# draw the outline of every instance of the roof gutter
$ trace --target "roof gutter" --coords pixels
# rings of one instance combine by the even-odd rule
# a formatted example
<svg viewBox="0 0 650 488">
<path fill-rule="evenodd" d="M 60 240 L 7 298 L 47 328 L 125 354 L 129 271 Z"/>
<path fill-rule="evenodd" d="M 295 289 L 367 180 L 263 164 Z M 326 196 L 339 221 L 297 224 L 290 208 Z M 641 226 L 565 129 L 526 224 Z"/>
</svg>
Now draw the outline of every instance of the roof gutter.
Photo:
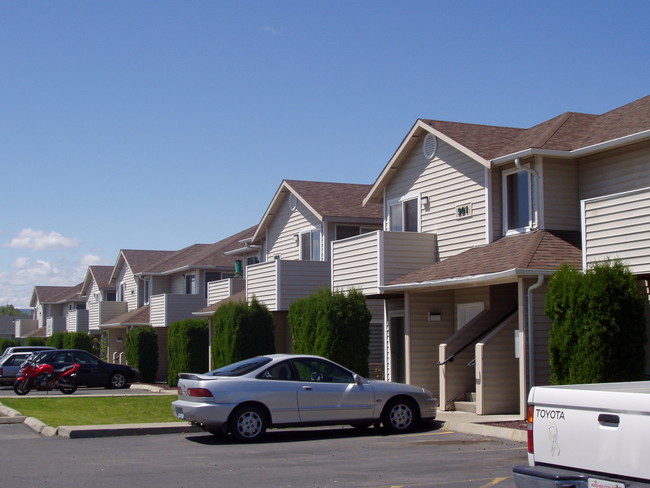
<svg viewBox="0 0 650 488">
<path fill-rule="evenodd" d="M 570 151 L 535 148 L 531 148 L 493 159 L 491 163 L 495 166 L 503 164 L 509 163 L 518 158 L 524 158 L 538 155 L 542 156 L 568 159 L 582 157 L 595 153 L 643 141 L 650 138 L 650 130 L 646 130 L 634 134 L 585 147 Z"/>
<path fill-rule="evenodd" d="M 512 281 L 518 277 L 539 276 L 551 276 L 556 270 L 539 270 L 523 268 L 515 268 L 495 273 L 466 276 L 462 277 L 411 283 L 380 286 L 379 290 L 383 292 L 390 292 L 405 291 L 447 287 L 452 286 L 473 285 L 477 286 L 485 283 L 496 282 L 505 282 Z"/>
<path fill-rule="evenodd" d="M 538 277 L 537 282 L 528 287 L 527 292 L 527 331 L 528 353 L 528 384 L 529 390 L 533 386 L 534 378 L 534 350 L 533 317 L 533 305 L 532 303 L 533 291 L 542 286 L 544 282 L 544 275 L 540 274 Z"/>
</svg>

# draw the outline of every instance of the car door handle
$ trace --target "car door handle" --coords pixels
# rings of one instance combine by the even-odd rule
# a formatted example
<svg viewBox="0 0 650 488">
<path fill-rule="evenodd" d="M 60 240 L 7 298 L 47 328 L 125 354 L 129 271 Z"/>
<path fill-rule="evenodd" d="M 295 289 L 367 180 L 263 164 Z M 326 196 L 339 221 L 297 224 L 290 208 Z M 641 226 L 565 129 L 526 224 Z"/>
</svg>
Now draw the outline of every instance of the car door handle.
<svg viewBox="0 0 650 488">
<path fill-rule="evenodd" d="M 313 389 L 311 388 L 313 387 L 309 386 L 306 385 L 302 387 L 304 391 L 305 390 L 311 391 Z"/>
<path fill-rule="evenodd" d="M 600 424 L 605 424 L 609 426 L 618 426 L 620 423 L 620 418 L 618 415 L 608 414 L 601 414 L 598 416 L 598 420 Z"/>
</svg>

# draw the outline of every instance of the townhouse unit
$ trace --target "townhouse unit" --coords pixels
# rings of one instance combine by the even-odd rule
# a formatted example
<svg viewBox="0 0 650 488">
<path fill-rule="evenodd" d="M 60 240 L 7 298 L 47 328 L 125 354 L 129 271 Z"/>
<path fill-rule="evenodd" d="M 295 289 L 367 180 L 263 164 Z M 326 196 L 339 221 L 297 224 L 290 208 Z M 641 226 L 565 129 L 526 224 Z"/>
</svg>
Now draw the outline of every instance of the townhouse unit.
<svg viewBox="0 0 650 488">
<path fill-rule="evenodd" d="M 208 303 L 208 283 L 235 278 L 241 266 L 229 251 L 237 250 L 245 240 L 253 235 L 256 227 L 252 227 L 213 244 L 195 244 L 176 251 L 121 250 L 112 271 L 110 279 L 116 294 L 116 302 L 98 302 L 102 305 L 109 306 L 114 315 L 110 317 L 103 316 L 97 327 L 106 333 L 107 356 L 110 361 L 121 363 L 125 362 L 124 354 L 126 334 L 131 328 L 150 325 L 157 329 L 159 356 L 158 377 L 162 380 L 166 378 L 168 361 L 167 354 L 167 334 L 169 325 L 176 321 L 192 317 L 193 312 L 203 309 Z"/>
<path fill-rule="evenodd" d="M 382 226 L 382 205 L 377 203 L 363 204 L 363 200 L 370 189 L 371 185 L 291 180 L 283 180 L 262 217 L 250 243 L 260 249 L 260 262 L 246 267 L 245 298 L 248 303 L 254 297 L 271 311 L 276 329 L 276 336 L 283 338 L 278 350 L 291 352 L 291 336 L 287 320 L 288 311 L 291 304 L 298 299 L 306 297 L 323 288 L 331 288 L 330 247 L 334 241 L 375 231 Z M 380 301 L 369 300 L 368 305 L 373 313 L 371 345 L 371 370 L 381 368 L 383 364 L 382 343 L 383 306 Z"/>
<path fill-rule="evenodd" d="M 579 268 L 609 258 L 622 260 L 638 276 L 640 287 L 647 294 L 650 261 L 650 96 L 601 115 L 566 113 L 528 129 L 511 128 L 421 119 L 416 121 L 364 198 L 364 204 L 383 206 L 383 229 L 331 243 L 332 288 L 342 290 L 358 288 L 369 298 L 383 300 L 386 379 L 419 384 L 437 393 L 442 410 L 469 409 L 481 414 L 525 413 L 527 391 L 533 385 L 548 384 L 550 374 L 547 347 L 550 322 L 544 313 L 544 300 L 550 276 L 564 262 Z"/>
<path fill-rule="evenodd" d="M 57 332 L 72 332 L 81 331 L 88 332 L 88 315 L 85 304 L 85 299 L 80 295 L 82 284 L 72 286 L 35 286 L 30 300 L 30 306 L 33 311 L 32 319 L 22 319 L 16 320 L 15 333 L 16 338 L 24 338 L 32 336 L 48 337 Z"/>
</svg>

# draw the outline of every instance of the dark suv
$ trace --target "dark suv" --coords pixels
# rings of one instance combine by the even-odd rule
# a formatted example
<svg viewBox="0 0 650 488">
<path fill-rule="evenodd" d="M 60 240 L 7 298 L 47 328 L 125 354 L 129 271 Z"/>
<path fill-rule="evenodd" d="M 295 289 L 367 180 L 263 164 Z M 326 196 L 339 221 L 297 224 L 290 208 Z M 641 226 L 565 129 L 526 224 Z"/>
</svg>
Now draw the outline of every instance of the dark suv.
<svg viewBox="0 0 650 488">
<path fill-rule="evenodd" d="M 77 385 L 82 386 L 116 388 L 126 388 L 131 383 L 139 381 L 140 374 L 136 368 L 126 365 L 107 363 L 86 351 L 73 349 L 59 349 L 39 352 L 29 359 L 38 364 L 49 364 L 56 369 L 76 363 L 81 366 L 77 374 Z"/>
</svg>

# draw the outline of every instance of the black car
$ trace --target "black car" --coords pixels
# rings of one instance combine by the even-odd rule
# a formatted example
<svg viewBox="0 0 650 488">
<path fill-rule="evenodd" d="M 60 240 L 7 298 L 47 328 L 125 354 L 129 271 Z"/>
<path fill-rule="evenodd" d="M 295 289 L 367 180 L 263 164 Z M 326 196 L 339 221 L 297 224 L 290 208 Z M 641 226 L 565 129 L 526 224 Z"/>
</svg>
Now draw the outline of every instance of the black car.
<svg viewBox="0 0 650 488">
<path fill-rule="evenodd" d="M 77 382 L 79 386 L 115 388 L 126 388 L 130 384 L 139 380 L 140 375 L 137 369 L 127 365 L 107 363 L 84 350 L 68 349 L 59 349 L 55 350 L 39 352 L 29 359 L 38 364 L 49 364 L 56 369 L 76 363 L 81 366 L 77 374 Z"/>
</svg>

